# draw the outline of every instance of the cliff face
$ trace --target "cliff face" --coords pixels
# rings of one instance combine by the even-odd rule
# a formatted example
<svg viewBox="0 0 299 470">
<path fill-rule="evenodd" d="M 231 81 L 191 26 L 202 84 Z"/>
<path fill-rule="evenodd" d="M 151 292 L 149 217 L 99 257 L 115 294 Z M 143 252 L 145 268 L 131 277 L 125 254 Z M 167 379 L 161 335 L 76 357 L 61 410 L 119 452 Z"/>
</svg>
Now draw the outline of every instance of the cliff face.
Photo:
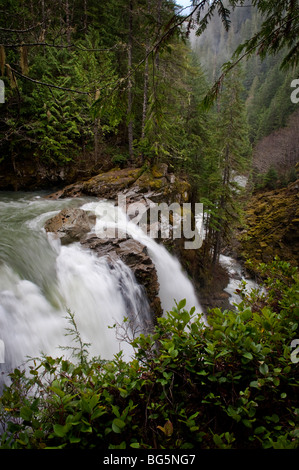
<svg viewBox="0 0 299 470">
<path fill-rule="evenodd" d="M 299 196 L 298 192 L 299 186 L 299 179 L 288 187 L 259 194 L 253 195 L 247 206 L 245 220 L 246 228 L 239 234 L 240 248 L 241 256 L 245 259 L 251 259 L 254 263 L 265 262 L 269 262 L 276 256 L 283 260 L 289 261 L 292 265 L 299 265 L 299 238 L 298 234 L 299 224 Z"/>
</svg>

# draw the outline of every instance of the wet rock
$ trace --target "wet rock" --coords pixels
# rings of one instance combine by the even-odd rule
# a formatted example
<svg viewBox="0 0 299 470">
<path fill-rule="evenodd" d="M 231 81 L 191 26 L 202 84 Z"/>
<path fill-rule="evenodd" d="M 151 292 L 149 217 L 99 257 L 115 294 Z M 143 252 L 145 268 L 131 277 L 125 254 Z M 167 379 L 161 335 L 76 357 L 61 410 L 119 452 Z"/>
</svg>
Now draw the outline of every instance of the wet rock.
<svg viewBox="0 0 299 470">
<path fill-rule="evenodd" d="M 96 175 L 86 181 L 79 182 L 67 186 L 61 190 L 48 196 L 51 199 L 58 199 L 68 197 L 94 196 L 96 197 L 110 199 L 115 199 L 118 193 L 133 185 L 136 180 L 139 176 L 142 170 L 137 168 L 127 168 L 125 169 L 116 169 Z"/>
<path fill-rule="evenodd" d="M 50 219 L 46 222 L 44 227 L 46 231 L 53 233 L 56 237 L 60 239 L 62 244 L 68 244 L 73 242 L 78 241 L 85 235 L 90 232 L 95 223 L 95 216 L 87 214 L 84 210 L 76 208 L 72 208 L 70 209 L 65 209 L 55 216 Z"/>
<path fill-rule="evenodd" d="M 124 236 L 120 238 L 100 238 L 95 234 L 90 234 L 81 240 L 81 244 L 96 252 L 99 257 L 106 256 L 113 268 L 113 263 L 120 259 L 130 268 L 139 284 L 143 286 L 152 312 L 159 317 L 162 313 L 162 309 L 159 294 L 159 282 L 155 266 L 147 251 L 146 247 L 137 241 L 128 236 Z"/>
</svg>

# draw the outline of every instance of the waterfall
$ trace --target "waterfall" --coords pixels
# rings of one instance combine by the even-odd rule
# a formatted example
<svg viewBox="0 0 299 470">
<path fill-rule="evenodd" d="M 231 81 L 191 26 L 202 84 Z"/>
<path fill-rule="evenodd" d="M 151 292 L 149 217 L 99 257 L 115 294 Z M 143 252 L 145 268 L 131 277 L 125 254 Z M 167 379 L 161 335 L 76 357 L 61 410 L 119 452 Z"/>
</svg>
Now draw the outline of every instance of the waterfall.
<svg viewBox="0 0 299 470">
<path fill-rule="evenodd" d="M 111 359 L 119 350 L 123 350 L 125 359 L 129 359 L 133 352 L 131 346 L 117 337 L 115 329 L 109 327 L 123 322 L 124 317 L 132 316 L 137 318 L 139 328 L 143 326 L 141 315 L 146 317 L 148 313 L 148 305 L 141 288 L 137 283 L 130 269 L 119 260 L 112 268 L 104 257 L 100 257 L 77 242 L 64 246 L 47 234 L 43 228 L 45 221 L 66 207 L 81 207 L 89 211 L 96 204 L 99 209 L 104 207 L 111 215 L 115 209 L 113 204 L 106 201 L 96 202 L 87 198 L 52 201 L 35 194 L 3 193 L 0 200 L 0 340 L 4 350 L 4 360 L 0 360 L 0 370 L 4 372 L 19 366 L 29 357 L 40 357 L 41 353 L 56 356 L 71 354 L 67 351 L 62 351 L 59 347 L 72 346 L 72 338 L 66 335 L 66 330 L 69 326 L 67 315 L 68 308 L 75 316 L 75 320 L 83 342 L 90 344 L 89 351 L 91 356 L 100 356 L 104 359 Z M 126 221 L 129 234 L 147 247 L 157 269 L 162 303 L 164 311 L 172 308 L 175 300 L 188 299 L 188 308 L 194 306 L 200 314 L 201 308 L 196 298 L 192 284 L 184 274 L 178 261 L 169 254 L 166 249 L 142 232 L 139 227 L 127 220 L 125 214 L 120 214 L 118 222 L 121 229 Z M 101 218 L 98 217 L 96 228 L 98 231 Z"/>
<path fill-rule="evenodd" d="M 198 314 L 204 312 L 196 296 L 194 288 L 191 282 L 183 271 L 182 267 L 177 259 L 169 253 L 165 247 L 157 242 L 147 234 L 148 233 L 129 219 L 123 209 L 117 206 L 112 201 L 101 201 L 88 203 L 82 206 L 82 209 L 89 211 L 95 214 L 97 218 L 96 226 L 94 230 L 97 235 L 101 237 L 104 230 L 108 233 L 126 233 L 134 239 L 147 247 L 149 254 L 155 265 L 157 272 L 160 286 L 160 290 L 159 294 L 164 312 L 171 310 L 175 304 L 174 301 L 179 301 L 186 298 L 186 308 L 190 310 L 194 306 Z"/>
<path fill-rule="evenodd" d="M 229 277 L 229 282 L 224 291 L 229 294 L 229 302 L 232 308 L 235 304 L 239 304 L 242 300 L 242 299 L 236 292 L 240 287 L 242 281 L 246 281 L 246 292 L 249 293 L 254 290 L 258 290 L 263 291 L 263 288 L 258 285 L 253 279 L 248 278 L 244 276 L 242 266 L 238 261 L 231 257 L 223 255 L 220 255 L 219 261 L 222 266 L 227 270 Z"/>
</svg>

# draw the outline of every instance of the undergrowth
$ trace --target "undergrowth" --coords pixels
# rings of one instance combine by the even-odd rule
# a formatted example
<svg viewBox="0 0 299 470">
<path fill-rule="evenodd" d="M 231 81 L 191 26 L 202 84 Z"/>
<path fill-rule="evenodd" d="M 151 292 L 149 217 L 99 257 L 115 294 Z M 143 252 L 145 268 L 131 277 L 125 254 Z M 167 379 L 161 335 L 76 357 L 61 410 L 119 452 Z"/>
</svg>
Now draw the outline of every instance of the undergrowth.
<svg viewBox="0 0 299 470">
<path fill-rule="evenodd" d="M 185 309 L 186 301 L 182 300 L 165 316 L 160 318 L 150 335 L 141 334 L 131 342 L 135 352 L 133 359 L 127 363 L 120 352 L 109 361 L 98 358 L 89 359 L 88 346 L 81 342 L 73 313 L 70 318 L 71 330 L 79 346 L 74 348 L 72 361 L 62 356 L 56 358 L 45 356 L 31 361 L 27 370 L 15 369 L 10 375 L 11 384 L 4 389 L 0 400 L 1 448 L 26 449 L 62 448 L 71 449 L 113 449 L 117 448 L 166 449 L 264 448 L 285 449 L 297 448 L 299 440 L 298 419 L 298 370 L 299 352 L 295 349 L 298 343 L 299 286 L 297 269 L 276 259 L 272 264 L 260 266 L 264 288 L 247 293 L 245 283 L 238 289 L 241 300 L 234 310 L 212 309 L 208 315 L 209 326 L 205 326 L 199 314 Z"/>
</svg>

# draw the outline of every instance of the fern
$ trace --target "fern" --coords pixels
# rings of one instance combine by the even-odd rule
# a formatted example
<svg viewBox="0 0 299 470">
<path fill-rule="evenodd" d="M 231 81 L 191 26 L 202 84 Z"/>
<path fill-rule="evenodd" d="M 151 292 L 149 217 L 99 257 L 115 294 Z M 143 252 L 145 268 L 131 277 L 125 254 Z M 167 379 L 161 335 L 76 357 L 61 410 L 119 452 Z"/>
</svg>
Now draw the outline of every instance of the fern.
<svg viewBox="0 0 299 470">
<path fill-rule="evenodd" d="M 70 309 L 67 309 L 68 316 L 65 317 L 68 321 L 72 327 L 66 328 L 66 332 L 65 336 L 73 336 L 74 342 L 79 344 L 79 346 L 60 346 L 60 349 L 67 350 L 71 350 L 73 357 L 79 359 L 81 365 L 86 363 L 89 354 L 88 349 L 90 343 L 83 342 L 75 320 L 75 314 L 70 311 Z"/>
</svg>

